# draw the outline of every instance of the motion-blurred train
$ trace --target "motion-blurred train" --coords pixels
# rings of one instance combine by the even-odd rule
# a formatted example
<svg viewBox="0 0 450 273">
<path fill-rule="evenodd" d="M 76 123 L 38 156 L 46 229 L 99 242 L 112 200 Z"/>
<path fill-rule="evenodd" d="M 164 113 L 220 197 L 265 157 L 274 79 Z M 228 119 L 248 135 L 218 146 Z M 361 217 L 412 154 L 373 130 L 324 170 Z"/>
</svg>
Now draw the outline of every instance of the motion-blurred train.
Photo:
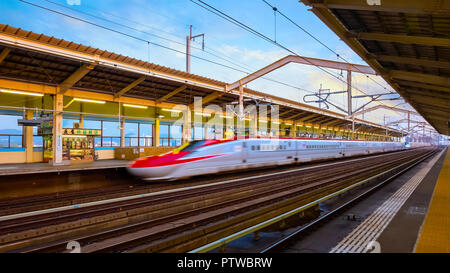
<svg viewBox="0 0 450 273">
<path fill-rule="evenodd" d="M 346 140 L 305 139 L 279 139 L 249 138 L 245 139 L 217 140 L 196 140 L 183 145 L 171 152 L 157 156 L 142 157 L 129 164 L 128 172 L 145 180 L 173 180 L 200 175 L 253 168 L 290 164 L 298 162 L 305 162 L 385 152 L 407 149 L 405 143 L 395 142 L 356 141 Z"/>
</svg>

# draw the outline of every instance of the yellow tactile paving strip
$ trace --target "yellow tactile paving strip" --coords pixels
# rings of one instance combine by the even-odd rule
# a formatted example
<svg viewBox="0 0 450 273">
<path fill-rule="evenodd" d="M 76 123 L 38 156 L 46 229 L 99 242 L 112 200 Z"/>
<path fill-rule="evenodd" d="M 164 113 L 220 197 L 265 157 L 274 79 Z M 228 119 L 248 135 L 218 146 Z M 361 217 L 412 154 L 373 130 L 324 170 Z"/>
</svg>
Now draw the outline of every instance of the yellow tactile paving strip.
<svg viewBox="0 0 450 273">
<path fill-rule="evenodd" d="M 415 252 L 420 253 L 450 253 L 450 152 L 448 148 L 447 151 L 446 156 L 436 184 L 430 206 L 419 236 L 416 246 Z"/>
</svg>

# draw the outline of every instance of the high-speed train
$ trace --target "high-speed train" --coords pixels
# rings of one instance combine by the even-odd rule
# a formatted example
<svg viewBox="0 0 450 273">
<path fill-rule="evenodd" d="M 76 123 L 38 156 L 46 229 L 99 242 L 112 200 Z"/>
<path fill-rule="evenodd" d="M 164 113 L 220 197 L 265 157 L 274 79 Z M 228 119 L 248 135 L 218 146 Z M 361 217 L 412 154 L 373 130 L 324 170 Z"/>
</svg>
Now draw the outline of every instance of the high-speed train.
<svg viewBox="0 0 450 273">
<path fill-rule="evenodd" d="M 127 169 L 132 174 L 146 180 L 174 180 L 199 175 L 246 169 L 289 164 L 297 162 L 304 162 L 386 152 L 406 149 L 405 144 L 398 142 L 386 142 L 315 139 L 298 139 L 248 138 L 246 139 L 212 140 L 196 140 L 183 145 L 171 152 L 157 156 L 151 156 L 140 158 L 130 163 Z"/>
</svg>

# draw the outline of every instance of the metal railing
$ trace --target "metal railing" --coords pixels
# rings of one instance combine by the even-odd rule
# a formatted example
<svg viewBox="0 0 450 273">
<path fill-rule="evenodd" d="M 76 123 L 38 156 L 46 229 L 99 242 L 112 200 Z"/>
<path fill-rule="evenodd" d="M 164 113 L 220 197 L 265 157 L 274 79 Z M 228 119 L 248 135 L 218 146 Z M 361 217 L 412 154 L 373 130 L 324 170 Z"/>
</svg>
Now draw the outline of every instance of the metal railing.
<svg viewBox="0 0 450 273">
<path fill-rule="evenodd" d="M 24 146 L 23 143 L 23 135 L 15 134 L 0 134 L 0 148 L 21 148 Z M 11 143 L 11 139 L 12 137 L 13 141 Z"/>
</svg>

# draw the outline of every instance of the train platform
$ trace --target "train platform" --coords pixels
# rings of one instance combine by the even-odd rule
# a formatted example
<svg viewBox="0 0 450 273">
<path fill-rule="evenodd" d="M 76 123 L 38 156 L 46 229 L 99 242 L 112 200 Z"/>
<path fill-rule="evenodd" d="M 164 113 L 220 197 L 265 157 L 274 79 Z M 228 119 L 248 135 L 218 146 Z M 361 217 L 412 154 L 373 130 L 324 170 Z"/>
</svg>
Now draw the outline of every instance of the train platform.
<svg viewBox="0 0 450 273">
<path fill-rule="evenodd" d="M 450 153 L 448 150 L 440 173 L 434 191 L 430 206 L 418 239 L 415 250 L 416 253 L 438 252 L 443 253 L 450 253 Z"/>
<path fill-rule="evenodd" d="M 100 161 L 86 162 L 73 162 L 69 165 L 65 165 L 53 166 L 48 163 L 32 163 L 10 164 L 4 164 L 0 166 L 0 177 L 4 176 L 17 175 L 39 174 L 48 173 L 55 173 L 75 171 L 97 170 L 104 169 L 109 169 L 122 168 L 126 167 L 129 161 L 125 160 L 98 160 Z"/>
<path fill-rule="evenodd" d="M 447 147 L 436 155 L 419 164 L 346 211 L 342 216 L 333 219 L 305 238 L 291 245 L 284 252 L 302 253 L 307 252 L 356 253 L 371 252 L 391 253 L 436 252 L 442 253 L 450 252 L 450 184 L 449 174 L 450 164 L 450 153 Z"/>
</svg>

